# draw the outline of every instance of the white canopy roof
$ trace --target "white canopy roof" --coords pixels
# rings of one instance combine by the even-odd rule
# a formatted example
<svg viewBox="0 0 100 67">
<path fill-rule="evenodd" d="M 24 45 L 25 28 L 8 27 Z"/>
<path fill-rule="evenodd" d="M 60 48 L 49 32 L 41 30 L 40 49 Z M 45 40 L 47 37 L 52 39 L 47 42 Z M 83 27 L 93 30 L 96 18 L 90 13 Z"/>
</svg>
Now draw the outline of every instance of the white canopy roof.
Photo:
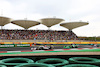
<svg viewBox="0 0 100 67">
<path fill-rule="evenodd" d="M 0 17 L 0 26 L 5 26 L 3 25 L 7 24 L 11 22 L 11 19 L 6 17 Z"/>
<path fill-rule="evenodd" d="M 26 29 L 27 29 L 33 26 L 40 24 L 38 21 L 25 20 L 15 20 L 10 23 L 12 23 L 20 26 L 25 28 Z"/>
<path fill-rule="evenodd" d="M 63 21 L 65 20 L 58 18 L 45 18 L 40 20 L 42 24 L 47 25 L 45 26 L 50 27 Z"/>
<path fill-rule="evenodd" d="M 62 26 L 70 30 L 74 29 L 75 28 L 79 27 L 90 24 L 87 22 L 69 22 L 67 23 L 61 23 L 60 26 Z"/>
</svg>

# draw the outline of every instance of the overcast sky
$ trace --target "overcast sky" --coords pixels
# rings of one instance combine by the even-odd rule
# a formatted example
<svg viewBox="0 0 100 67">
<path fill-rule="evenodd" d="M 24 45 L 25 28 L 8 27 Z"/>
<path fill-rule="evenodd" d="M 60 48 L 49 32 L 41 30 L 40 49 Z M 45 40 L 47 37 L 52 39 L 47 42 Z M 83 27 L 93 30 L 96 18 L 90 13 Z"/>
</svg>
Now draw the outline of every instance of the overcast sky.
<svg viewBox="0 0 100 67">
<path fill-rule="evenodd" d="M 36 21 L 41 19 L 44 18 L 52 17 L 61 18 L 65 20 L 65 22 L 69 22 L 80 21 L 80 20 L 84 22 L 89 22 L 89 25 L 88 25 L 81 27 L 73 29 L 73 32 L 77 34 L 79 36 L 100 36 L 100 0 L 0 0 L 0 16 L 3 16 L 11 18 L 14 20 L 17 20 L 27 18 L 29 20 L 36 20 Z M 3 28 L 6 29 L 23 29 L 23 28 L 10 23 L 10 24 L 5 25 Z M 53 26 L 49 29 L 56 30 L 69 30 L 63 27 L 59 26 L 59 24 Z M 30 28 L 28 29 L 48 29 L 47 27 L 41 24 Z"/>
</svg>

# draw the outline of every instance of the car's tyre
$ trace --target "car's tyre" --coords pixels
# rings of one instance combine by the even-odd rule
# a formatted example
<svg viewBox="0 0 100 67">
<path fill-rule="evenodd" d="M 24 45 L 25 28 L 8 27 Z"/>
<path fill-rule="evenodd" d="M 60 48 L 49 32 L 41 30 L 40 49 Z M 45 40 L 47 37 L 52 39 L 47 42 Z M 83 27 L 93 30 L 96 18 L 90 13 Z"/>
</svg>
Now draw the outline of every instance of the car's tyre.
<svg viewBox="0 0 100 67">
<path fill-rule="evenodd" d="M 39 50 L 43 50 L 43 47 L 40 47 Z"/>
<path fill-rule="evenodd" d="M 54 49 L 54 46 L 52 45 L 48 48 L 50 49 Z"/>
<path fill-rule="evenodd" d="M 99 45 L 96 46 L 99 47 Z"/>
<path fill-rule="evenodd" d="M 73 45 L 72 48 L 74 48 Z"/>
<path fill-rule="evenodd" d="M 75 48 L 78 48 L 78 46 L 75 46 Z"/>
</svg>

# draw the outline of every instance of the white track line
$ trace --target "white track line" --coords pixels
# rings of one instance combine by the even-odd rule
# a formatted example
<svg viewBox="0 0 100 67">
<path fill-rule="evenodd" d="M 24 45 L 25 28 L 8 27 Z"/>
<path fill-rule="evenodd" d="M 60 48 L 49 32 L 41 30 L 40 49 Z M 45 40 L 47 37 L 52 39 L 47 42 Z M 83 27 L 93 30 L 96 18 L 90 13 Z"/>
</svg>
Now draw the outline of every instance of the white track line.
<svg viewBox="0 0 100 67">
<path fill-rule="evenodd" d="M 20 51 L 7 51 L 7 53 L 19 52 L 22 52 Z"/>
</svg>

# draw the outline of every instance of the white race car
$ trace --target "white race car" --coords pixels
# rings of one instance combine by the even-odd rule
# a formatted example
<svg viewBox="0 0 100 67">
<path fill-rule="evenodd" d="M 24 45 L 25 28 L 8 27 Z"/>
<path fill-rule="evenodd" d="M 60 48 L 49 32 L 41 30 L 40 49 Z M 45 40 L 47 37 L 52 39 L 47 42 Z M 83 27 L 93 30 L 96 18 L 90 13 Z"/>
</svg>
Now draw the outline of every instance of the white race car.
<svg viewBox="0 0 100 67">
<path fill-rule="evenodd" d="M 52 45 L 48 46 L 40 46 L 35 49 L 37 50 L 46 50 L 53 49 L 55 47 Z"/>
<path fill-rule="evenodd" d="M 38 48 L 37 46 L 37 50 L 47 50 L 51 47 L 46 46 L 48 47 L 43 46 L 39 46 Z"/>
<path fill-rule="evenodd" d="M 55 47 L 52 45 L 48 46 L 39 46 L 35 48 L 31 48 L 31 50 L 46 50 L 53 49 Z"/>
</svg>

